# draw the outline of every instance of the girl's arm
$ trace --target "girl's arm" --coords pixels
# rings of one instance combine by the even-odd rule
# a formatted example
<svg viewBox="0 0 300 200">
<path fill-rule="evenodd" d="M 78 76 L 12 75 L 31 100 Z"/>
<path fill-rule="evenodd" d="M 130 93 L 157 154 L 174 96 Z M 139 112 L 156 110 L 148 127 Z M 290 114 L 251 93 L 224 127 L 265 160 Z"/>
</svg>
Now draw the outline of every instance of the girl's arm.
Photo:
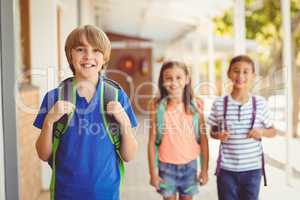
<svg viewBox="0 0 300 200">
<path fill-rule="evenodd" d="M 272 120 L 271 118 L 271 114 L 267 104 L 267 102 L 264 98 L 264 104 L 262 108 L 262 121 L 264 125 L 264 128 L 259 128 L 253 129 L 248 133 L 248 137 L 251 138 L 255 139 L 259 139 L 263 137 L 271 138 L 276 136 L 277 132 L 277 131 L 273 126 Z"/>
<path fill-rule="evenodd" d="M 203 102 L 198 100 L 197 102 L 201 102 L 201 104 L 198 103 L 199 121 L 200 136 L 200 140 L 201 158 L 201 171 L 199 177 L 199 181 L 201 185 L 203 185 L 207 183 L 208 179 L 208 174 L 209 156 L 209 150 L 208 139 L 206 133 L 206 129 L 203 112 Z"/>
<path fill-rule="evenodd" d="M 120 124 L 121 138 L 121 143 L 120 152 L 122 159 L 126 162 L 128 162 L 133 159 L 137 151 L 138 147 L 137 141 L 136 140 L 134 136 L 134 130 L 131 126 L 131 124 L 129 118 L 127 114 L 120 103 L 117 101 L 110 101 L 107 106 L 107 110 L 109 114 L 113 114 L 116 119 Z"/>
<path fill-rule="evenodd" d="M 273 128 L 257 129 L 253 129 L 249 132 L 248 137 L 251 138 L 255 139 L 259 139 L 263 137 L 271 138 L 276 136 L 277 132 L 277 130 L 276 129 L 272 127 Z"/>
<path fill-rule="evenodd" d="M 202 162 L 201 171 L 203 171 L 207 172 L 208 170 L 209 156 L 209 152 L 208 139 L 206 133 L 205 123 L 203 114 L 201 112 L 200 119 L 200 131 L 201 129 L 200 136 L 200 142 L 202 158 L 203 161 Z"/>
<path fill-rule="evenodd" d="M 222 142 L 226 141 L 229 138 L 230 134 L 229 132 L 225 130 L 221 131 L 220 132 L 220 128 L 217 126 L 213 126 L 211 127 L 210 136 L 214 139 L 216 139 L 221 141 Z"/>
<path fill-rule="evenodd" d="M 150 104 L 149 110 L 150 112 L 150 121 L 148 145 L 148 156 L 149 172 L 151 177 L 157 176 L 156 175 L 155 163 L 156 155 L 155 149 L 156 133 L 156 116 L 155 101 L 154 99 Z"/>
<path fill-rule="evenodd" d="M 265 137 L 271 138 L 276 136 L 277 134 L 277 130 L 274 128 L 271 128 L 267 129 L 263 129 L 263 131 L 262 136 Z"/>
<path fill-rule="evenodd" d="M 150 180 L 150 184 L 157 189 L 159 189 L 160 185 L 160 184 L 163 180 L 158 176 L 156 167 L 159 167 L 155 165 L 156 161 L 156 143 L 155 145 L 156 139 L 156 101 L 155 99 L 151 102 L 150 103 L 150 109 L 149 107 L 150 115 L 150 124 L 149 131 L 148 150 L 148 160 L 149 168 Z"/>
</svg>

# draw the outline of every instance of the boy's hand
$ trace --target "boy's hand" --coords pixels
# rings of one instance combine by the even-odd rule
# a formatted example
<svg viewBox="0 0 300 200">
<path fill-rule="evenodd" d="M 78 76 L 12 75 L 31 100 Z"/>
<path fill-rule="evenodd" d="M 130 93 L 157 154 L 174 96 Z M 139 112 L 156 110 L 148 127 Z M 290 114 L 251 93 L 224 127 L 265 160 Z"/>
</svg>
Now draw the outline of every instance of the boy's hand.
<svg viewBox="0 0 300 200">
<path fill-rule="evenodd" d="M 150 181 L 151 186 L 155 187 L 157 191 L 160 187 L 160 183 L 164 183 L 163 182 L 162 178 L 157 175 L 153 176 L 151 176 Z"/>
<path fill-rule="evenodd" d="M 263 129 L 252 129 L 248 134 L 249 135 L 246 137 L 251 138 L 258 140 L 262 138 L 263 136 Z"/>
<path fill-rule="evenodd" d="M 121 104 L 117 101 L 110 101 L 107 106 L 107 113 L 114 116 L 117 121 L 121 124 L 125 125 L 126 124 L 130 124 L 130 121 L 128 117 Z"/>
<path fill-rule="evenodd" d="M 66 113 L 68 113 L 68 114 L 74 110 L 75 108 L 75 106 L 71 103 L 67 101 L 64 101 L 60 100 L 56 102 L 48 113 L 45 119 L 46 122 L 52 124 L 58 120 Z"/>
<path fill-rule="evenodd" d="M 208 181 L 208 175 L 207 171 L 201 171 L 199 175 L 198 180 L 200 184 L 201 185 L 205 185 Z"/>
</svg>

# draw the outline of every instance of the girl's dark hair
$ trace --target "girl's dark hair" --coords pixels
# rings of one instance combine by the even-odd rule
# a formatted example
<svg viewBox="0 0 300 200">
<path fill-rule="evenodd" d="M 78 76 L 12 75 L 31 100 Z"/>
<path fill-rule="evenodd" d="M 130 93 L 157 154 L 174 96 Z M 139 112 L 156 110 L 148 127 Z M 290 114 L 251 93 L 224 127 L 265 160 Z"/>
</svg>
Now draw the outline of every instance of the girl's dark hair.
<svg viewBox="0 0 300 200">
<path fill-rule="evenodd" d="M 233 65 L 238 62 L 245 62 L 251 65 L 252 66 L 252 70 L 254 74 L 255 72 L 255 65 L 253 61 L 249 56 L 245 55 L 239 55 L 237 56 L 236 56 L 231 59 L 227 73 L 229 73 Z"/>
<path fill-rule="evenodd" d="M 184 63 L 176 61 L 168 61 L 164 63 L 163 63 L 162 67 L 160 71 L 158 83 L 159 91 L 159 97 L 157 101 L 158 104 L 162 99 L 163 99 L 169 96 L 168 95 L 167 91 L 164 86 L 163 79 L 164 72 L 168 69 L 177 67 L 183 70 L 186 76 L 189 80 L 189 83 L 185 85 L 183 95 L 183 99 L 185 110 L 188 114 L 191 110 L 190 109 L 191 102 L 193 98 L 193 93 L 191 85 L 191 77 L 188 68 Z"/>
</svg>

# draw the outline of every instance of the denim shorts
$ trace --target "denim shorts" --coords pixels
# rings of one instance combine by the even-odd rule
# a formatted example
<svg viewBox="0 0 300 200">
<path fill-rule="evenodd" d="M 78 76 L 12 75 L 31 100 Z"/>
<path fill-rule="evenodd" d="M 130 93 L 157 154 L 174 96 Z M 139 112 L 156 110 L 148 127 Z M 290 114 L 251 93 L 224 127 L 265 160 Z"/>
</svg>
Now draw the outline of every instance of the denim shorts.
<svg viewBox="0 0 300 200">
<path fill-rule="evenodd" d="M 160 184 L 160 188 L 158 190 L 159 193 L 165 198 L 173 196 L 179 193 L 179 195 L 186 196 L 192 196 L 198 193 L 197 169 L 197 160 L 194 160 L 186 164 L 179 164 L 181 165 L 159 162 L 159 176 L 163 179 L 163 183 Z"/>
<path fill-rule="evenodd" d="M 262 171 L 261 169 L 241 172 L 234 172 L 221 169 L 219 174 L 217 177 L 218 199 L 221 200 L 258 200 Z"/>
</svg>

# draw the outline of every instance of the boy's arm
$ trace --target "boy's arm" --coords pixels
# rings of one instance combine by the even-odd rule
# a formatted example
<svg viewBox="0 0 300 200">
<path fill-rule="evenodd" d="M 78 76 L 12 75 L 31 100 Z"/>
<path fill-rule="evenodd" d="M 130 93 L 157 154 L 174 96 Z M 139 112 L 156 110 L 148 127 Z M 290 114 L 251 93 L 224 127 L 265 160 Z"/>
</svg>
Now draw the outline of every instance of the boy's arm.
<svg viewBox="0 0 300 200">
<path fill-rule="evenodd" d="M 117 101 L 112 101 L 108 103 L 107 107 L 107 111 L 108 113 L 113 115 L 118 122 L 120 123 L 121 139 L 121 143 L 120 152 L 122 159 L 126 162 L 128 162 L 133 159 L 135 154 L 137 151 L 138 145 L 136 140 L 134 136 L 134 130 L 131 126 L 131 123 L 129 118 L 127 114 L 120 103 Z"/>
<path fill-rule="evenodd" d="M 122 159 L 126 162 L 128 162 L 133 159 L 137 151 L 138 145 L 138 144 L 134 136 L 134 130 L 131 126 L 129 119 L 121 123 L 120 122 L 121 134 L 121 143 L 120 152 Z M 127 115 L 126 112 L 125 114 Z"/>
<path fill-rule="evenodd" d="M 39 158 L 44 161 L 47 161 L 51 155 L 52 151 L 52 143 L 53 127 L 53 123 L 60 119 L 64 113 L 69 113 L 74 110 L 74 106 L 71 103 L 63 101 L 57 101 L 51 109 L 46 116 L 42 127 L 41 132 L 36 142 L 36 148 Z"/>
<path fill-rule="evenodd" d="M 48 160 L 52 152 L 52 137 L 53 127 L 53 123 L 50 122 L 45 120 L 42 127 L 41 132 L 36 142 L 36 150 L 38 155 L 41 160 L 46 161 Z"/>
</svg>

